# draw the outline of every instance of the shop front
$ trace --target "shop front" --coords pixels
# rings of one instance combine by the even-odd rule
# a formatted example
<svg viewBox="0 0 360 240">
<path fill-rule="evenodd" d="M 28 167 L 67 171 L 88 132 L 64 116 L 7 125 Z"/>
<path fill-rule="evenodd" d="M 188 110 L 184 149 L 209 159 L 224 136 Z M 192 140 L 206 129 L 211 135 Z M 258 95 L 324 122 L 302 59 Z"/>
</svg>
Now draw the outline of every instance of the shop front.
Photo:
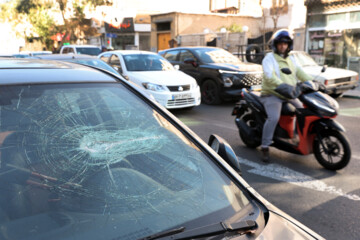
<svg viewBox="0 0 360 240">
<path fill-rule="evenodd" d="M 110 23 L 105 22 L 105 36 L 107 40 L 107 46 L 111 47 L 115 50 L 150 50 L 150 24 L 138 24 L 134 22 L 134 18 L 124 18 L 122 22 L 118 24 Z"/>
<path fill-rule="evenodd" d="M 307 19 L 307 35 L 306 48 L 308 52 L 315 60 L 319 64 L 342 68 L 348 68 L 348 59 L 351 57 L 360 57 L 360 9 L 356 11 L 352 6 L 351 11 L 342 9 L 342 12 L 326 11 L 328 12 L 309 12 Z"/>
</svg>

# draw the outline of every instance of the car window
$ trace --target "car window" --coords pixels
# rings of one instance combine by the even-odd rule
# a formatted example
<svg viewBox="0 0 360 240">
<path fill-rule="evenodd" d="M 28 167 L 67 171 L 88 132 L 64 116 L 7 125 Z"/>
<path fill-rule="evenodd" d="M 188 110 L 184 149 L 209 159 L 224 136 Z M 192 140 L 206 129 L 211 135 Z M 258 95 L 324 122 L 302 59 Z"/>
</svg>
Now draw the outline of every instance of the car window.
<svg viewBox="0 0 360 240">
<path fill-rule="evenodd" d="M 201 61 L 201 62 L 208 63 L 239 63 L 240 61 L 239 59 L 227 51 L 223 50 L 224 49 L 212 48 L 199 48 L 194 50 L 199 57 Z"/>
<path fill-rule="evenodd" d="M 73 59 L 65 60 L 65 61 L 77 63 L 83 64 L 100 68 L 111 72 L 115 74 L 119 75 L 119 74 L 116 70 L 106 63 L 100 59 L 75 59 L 77 58 Z"/>
<path fill-rule="evenodd" d="M 214 223 L 214 215 L 218 222 L 254 214 L 252 209 L 249 213 L 247 208 L 253 206 L 248 196 L 210 159 L 208 154 L 202 150 L 163 115 L 139 98 L 120 83 L 91 83 L 87 84 L 57 84 L 0 86 L 0 142 L 0 218 L 1 234 L 6 233 L 7 239 L 53 239 L 136 239 L 180 225 L 185 225 L 189 228 L 196 226 L 204 226 Z"/>
<path fill-rule="evenodd" d="M 114 68 L 119 70 L 117 71 L 121 71 L 122 67 L 121 66 L 120 60 L 118 56 L 119 55 L 113 54 L 112 54 L 110 58 L 110 65 Z"/>
<path fill-rule="evenodd" d="M 100 54 L 101 53 L 101 49 L 96 47 L 76 47 L 77 54 L 84 54 L 96 56 Z"/>
<path fill-rule="evenodd" d="M 69 48 L 68 47 L 64 47 L 62 53 L 68 53 Z"/>
<path fill-rule="evenodd" d="M 68 53 L 74 53 L 74 50 L 71 46 L 70 48 L 69 46 L 67 54 Z"/>
<path fill-rule="evenodd" d="M 179 61 L 182 62 L 186 61 L 184 60 L 187 59 L 192 59 L 196 60 L 195 56 L 189 51 L 187 50 L 182 50 L 180 53 L 180 57 Z"/>
<path fill-rule="evenodd" d="M 130 54 L 128 55 L 123 55 L 126 67 L 128 71 L 170 71 L 174 70 L 174 68 L 170 62 L 164 58 L 159 55 L 155 54 Z"/>
<path fill-rule="evenodd" d="M 174 51 L 169 51 L 165 53 L 164 58 L 165 58 L 169 61 L 177 61 L 177 56 L 180 51 L 178 50 L 172 50 Z"/>
<path fill-rule="evenodd" d="M 318 65 L 315 61 L 311 56 L 304 52 L 293 52 L 291 54 L 300 65 L 304 67 L 307 66 L 318 66 Z"/>
<path fill-rule="evenodd" d="M 103 54 L 100 58 L 102 60 L 107 63 L 108 63 L 111 56 L 111 53 L 105 53 L 107 54 Z"/>
</svg>

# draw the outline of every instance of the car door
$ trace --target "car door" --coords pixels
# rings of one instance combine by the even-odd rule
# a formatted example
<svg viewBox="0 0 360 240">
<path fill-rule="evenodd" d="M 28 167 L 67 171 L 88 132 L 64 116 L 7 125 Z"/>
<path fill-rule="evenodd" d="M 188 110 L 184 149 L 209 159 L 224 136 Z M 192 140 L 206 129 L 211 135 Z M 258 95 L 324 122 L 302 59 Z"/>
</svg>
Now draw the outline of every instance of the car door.
<svg viewBox="0 0 360 240">
<path fill-rule="evenodd" d="M 198 64 L 199 61 L 198 60 L 193 53 L 192 53 L 188 50 L 181 50 L 179 56 L 179 62 L 180 70 L 189 75 L 195 78 L 195 79 L 199 79 L 200 75 Z M 185 63 L 185 60 L 188 61 L 192 59 L 195 62 L 191 63 Z"/>
</svg>

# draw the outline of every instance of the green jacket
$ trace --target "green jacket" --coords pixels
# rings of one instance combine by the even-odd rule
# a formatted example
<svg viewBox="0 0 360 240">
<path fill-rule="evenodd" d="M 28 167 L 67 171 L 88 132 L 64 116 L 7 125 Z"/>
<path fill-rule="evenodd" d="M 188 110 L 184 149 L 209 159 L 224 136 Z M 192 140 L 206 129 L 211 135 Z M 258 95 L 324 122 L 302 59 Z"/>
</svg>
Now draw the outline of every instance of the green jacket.
<svg viewBox="0 0 360 240">
<path fill-rule="evenodd" d="M 286 58 L 284 58 L 275 53 L 268 53 L 265 57 L 262 63 L 263 69 L 263 77 L 261 95 L 274 95 L 284 99 L 286 98 L 276 92 L 275 93 L 275 88 L 281 84 L 286 83 L 295 86 L 298 81 L 299 80 L 303 82 L 305 81 L 312 80 L 312 77 L 305 73 L 299 64 L 298 65 L 293 57 L 289 56 Z M 289 68 L 293 74 L 287 75 L 280 71 L 281 68 Z"/>
</svg>

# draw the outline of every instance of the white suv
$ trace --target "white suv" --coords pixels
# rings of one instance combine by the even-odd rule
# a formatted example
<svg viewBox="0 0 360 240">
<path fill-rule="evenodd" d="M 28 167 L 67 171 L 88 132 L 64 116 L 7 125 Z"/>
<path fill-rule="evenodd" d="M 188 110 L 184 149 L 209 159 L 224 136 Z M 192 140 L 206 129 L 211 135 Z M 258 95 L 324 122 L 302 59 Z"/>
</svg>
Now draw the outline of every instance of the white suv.
<svg viewBox="0 0 360 240">
<path fill-rule="evenodd" d="M 75 54 L 84 54 L 96 56 L 101 53 L 101 48 L 93 45 L 65 45 L 64 47 L 63 45 L 60 51 L 60 54 L 66 54 L 70 53 Z"/>
</svg>

